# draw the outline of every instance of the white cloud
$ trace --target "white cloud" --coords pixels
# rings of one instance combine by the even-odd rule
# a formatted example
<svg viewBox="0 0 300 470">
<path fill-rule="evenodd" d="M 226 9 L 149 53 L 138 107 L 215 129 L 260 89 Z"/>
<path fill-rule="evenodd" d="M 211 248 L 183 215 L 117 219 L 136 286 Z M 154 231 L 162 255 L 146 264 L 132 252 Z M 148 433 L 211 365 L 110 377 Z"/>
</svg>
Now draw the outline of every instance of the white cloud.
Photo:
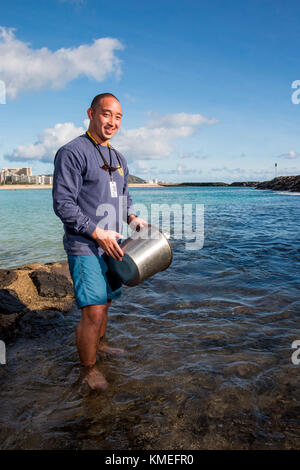
<svg viewBox="0 0 300 470">
<path fill-rule="evenodd" d="M 244 168 L 235 168 L 223 166 L 224 167 L 219 167 L 211 168 L 205 171 L 205 181 L 223 181 L 227 182 L 242 181 L 264 181 L 273 179 L 275 176 L 274 169 L 268 169 L 260 168 L 262 169 Z M 292 168 L 285 168 L 280 168 L 280 175 L 288 176 L 298 174 L 299 170 Z"/>
<path fill-rule="evenodd" d="M 176 113 L 178 114 L 160 115 L 156 115 L 155 119 L 152 118 L 145 126 L 139 128 L 127 130 L 125 129 L 120 129 L 114 138 L 113 143 L 120 152 L 124 153 L 129 160 L 137 159 L 158 159 L 170 156 L 173 152 L 174 146 L 173 142 L 175 139 L 188 137 L 193 134 L 198 126 L 206 124 L 216 124 L 218 121 L 214 119 L 209 119 L 199 114 Z"/>
<path fill-rule="evenodd" d="M 209 156 L 204 154 L 202 151 L 194 152 L 195 151 L 190 152 L 184 151 L 185 152 L 178 151 L 180 152 L 176 152 L 176 156 L 180 159 L 187 159 L 192 160 L 190 159 L 201 160 L 205 160 L 209 159 Z"/>
<path fill-rule="evenodd" d="M 295 159 L 300 157 L 300 153 L 294 151 L 290 151 L 290 152 L 283 154 L 279 155 L 278 158 L 291 159 Z"/>
<path fill-rule="evenodd" d="M 203 169 L 191 168 L 181 164 L 170 168 L 151 167 L 148 172 L 149 178 L 156 178 L 159 180 L 166 180 L 170 182 L 227 182 L 225 183 L 248 181 L 264 181 L 274 179 L 274 171 L 267 169 L 260 169 L 254 170 L 251 168 L 238 168 L 223 166 Z M 285 175 L 294 175 L 299 173 L 299 169 L 287 168 L 283 168 L 280 174 Z M 138 175 L 142 172 L 134 167 L 132 173 Z"/>
<path fill-rule="evenodd" d="M 183 169 L 182 165 L 178 164 L 177 167 L 177 171 L 180 175 L 183 171 Z"/>
<path fill-rule="evenodd" d="M 178 164 L 176 170 L 179 175 L 181 175 L 194 174 L 198 172 L 194 169 L 196 168 L 188 168 L 184 165 L 180 164 Z"/>
<path fill-rule="evenodd" d="M 144 159 L 159 159 L 170 155 L 173 147 L 170 141 L 173 139 L 180 137 L 189 137 L 194 131 L 194 129 L 190 127 L 183 127 L 179 129 L 153 128 L 142 127 L 134 129 L 126 130 L 120 129 L 118 133 L 114 138 L 112 144 L 122 153 L 127 156 L 129 160 L 137 158 Z"/>
<path fill-rule="evenodd" d="M 148 174 L 151 170 L 151 168 L 149 166 L 149 161 L 139 160 L 135 160 L 134 162 L 130 167 L 131 172 L 135 174 L 144 174 L 142 175 Z"/>
<path fill-rule="evenodd" d="M 128 161 L 159 159 L 167 157 L 173 153 L 174 146 L 173 141 L 178 138 L 184 138 L 188 137 L 195 132 L 198 121 L 194 120 L 194 126 L 179 125 L 175 118 L 176 127 L 148 127 L 149 123 L 143 127 L 128 130 L 120 129 L 114 138 L 112 144 L 125 156 Z M 17 161 L 35 161 L 52 162 L 55 154 L 58 149 L 69 141 L 83 133 L 89 124 L 89 119 L 83 121 L 85 128 L 77 127 L 72 123 L 65 123 L 57 124 L 52 128 L 45 129 L 39 134 L 36 142 L 29 145 L 21 145 L 14 149 L 11 154 L 5 156 L 6 160 Z M 169 122 L 172 122 L 172 115 L 168 115 Z M 145 170 L 145 162 L 144 166 L 139 168 Z M 187 120 L 189 115 L 185 115 Z M 142 163 L 137 164 L 142 166 Z"/>
<path fill-rule="evenodd" d="M 160 127 L 167 128 L 179 128 L 186 127 L 197 126 L 205 124 L 215 124 L 218 122 L 216 119 L 208 118 L 200 114 L 176 113 L 174 114 L 158 115 L 148 123 L 147 127 L 152 128 Z"/>
<path fill-rule="evenodd" d="M 37 90 L 49 87 L 57 89 L 64 87 L 68 82 L 75 79 L 80 76 L 86 76 L 100 82 L 104 80 L 108 75 L 113 73 L 119 76 L 121 72 L 120 61 L 115 55 L 115 51 L 123 48 L 121 42 L 113 38 L 107 38 L 95 39 L 91 45 L 81 45 L 75 48 L 62 48 L 54 52 L 45 47 L 38 49 L 31 48 L 30 45 L 17 39 L 15 36 L 13 28 L 0 27 L 0 79 L 5 82 L 7 95 L 11 98 L 15 98 L 20 91 Z"/>
<path fill-rule="evenodd" d="M 35 161 L 52 162 L 56 153 L 59 148 L 79 135 L 85 132 L 84 127 L 77 127 L 72 123 L 57 123 L 54 127 L 43 130 L 38 136 L 38 140 L 33 144 L 27 146 L 23 145 L 18 146 L 10 155 L 5 155 L 5 159 L 12 161 Z"/>
</svg>

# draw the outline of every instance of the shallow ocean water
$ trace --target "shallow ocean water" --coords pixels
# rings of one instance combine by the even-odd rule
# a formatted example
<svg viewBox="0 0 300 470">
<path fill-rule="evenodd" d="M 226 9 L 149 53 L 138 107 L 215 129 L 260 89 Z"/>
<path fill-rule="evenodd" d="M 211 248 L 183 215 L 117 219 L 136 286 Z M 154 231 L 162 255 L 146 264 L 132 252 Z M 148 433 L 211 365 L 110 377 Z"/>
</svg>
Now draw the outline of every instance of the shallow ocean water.
<svg viewBox="0 0 300 470">
<path fill-rule="evenodd" d="M 7 345 L 7 365 L 0 367 L 0 440 L 2 449 L 285 449 L 300 448 L 300 404 L 299 381 L 300 366 L 292 363 L 292 342 L 300 338 L 299 316 L 300 258 L 300 239 L 299 235 L 300 197 L 246 188 L 209 188 L 135 189 L 131 191 L 135 202 L 196 203 L 205 205 L 205 241 L 202 250 L 188 251 L 183 240 L 171 240 L 174 254 L 173 262 L 169 269 L 152 277 L 139 286 L 123 289 L 123 296 L 110 308 L 107 338 L 112 345 L 124 347 L 127 351 L 126 357 L 99 359 L 98 365 L 111 385 L 106 393 L 96 393 L 82 387 L 77 383 L 79 367 L 75 343 L 75 329 L 81 314 L 75 307 L 69 314 L 43 312 L 23 316 L 21 332 L 16 341 Z M 60 240 L 62 232 L 60 223 L 51 212 L 51 194 L 49 190 L 0 191 L 0 224 L 10 213 L 18 214 L 1 232 L 1 246 L 0 257 L 3 268 L 32 262 L 46 262 L 65 259 Z M 26 210 L 35 207 L 32 218 Z"/>
</svg>

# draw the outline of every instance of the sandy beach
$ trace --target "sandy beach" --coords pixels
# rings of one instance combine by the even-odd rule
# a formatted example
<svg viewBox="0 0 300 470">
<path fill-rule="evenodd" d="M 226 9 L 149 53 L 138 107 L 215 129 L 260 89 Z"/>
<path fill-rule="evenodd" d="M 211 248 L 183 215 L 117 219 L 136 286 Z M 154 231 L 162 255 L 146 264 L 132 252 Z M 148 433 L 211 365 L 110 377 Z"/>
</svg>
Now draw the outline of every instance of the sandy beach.
<svg viewBox="0 0 300 470">
<path fill-rule="evenodd" d="M 6 190 L 25 189 L 48 189 L 52 188 L 52 185 L 45 185 L 47 184 L 41 185 L 20 185 L 15 184 L 13 185 L 0 185 L 0 189 L 2 190 Z"/>
<path fill-rule="evenodd" d="M 41 185 L 19 185 L 15 184 L 17 185 L 0 185 L 0 189 L 2 190 L 6 190 L 25 189 L 52 189 L 52 185 L 45 185 L 47 184 Z M 162 187 L 158 184 L 150 184 L 146 183 L 144 184 L 130 184 L 127 186 L 132 187 Z"/>
<path fill-rule="evenodd" d="M 161 185 L 157 184 L 143 183 L 145 184 L 139 184 L 133 183 L 135 184 L 128 184 L 129 187 L 162 187 Z"/>
</svg>

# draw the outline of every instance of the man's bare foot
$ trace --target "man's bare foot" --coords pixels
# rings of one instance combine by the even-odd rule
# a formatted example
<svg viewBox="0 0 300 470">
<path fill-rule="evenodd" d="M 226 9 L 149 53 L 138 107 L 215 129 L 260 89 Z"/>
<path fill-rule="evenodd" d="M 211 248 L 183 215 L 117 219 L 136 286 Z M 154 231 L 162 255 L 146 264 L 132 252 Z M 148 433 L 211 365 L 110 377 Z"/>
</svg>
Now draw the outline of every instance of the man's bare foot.
<svg viewBox="0 0 300 470">
<path fill-rule="evenodd" d="M 120 357 L 126 354 L 126 352 L 124 349 L 120 348 L 114 348 L 102 343 L 100 343 L 98 347 L 98 351 L 99 353 L 104 355 L 108 354 L 108 355 Z"/>
<path fill-rule="evenodd" d="M 81 372 L 82 384 L 87 383 L 89 387 L 93 390 L 99 390 L 103 391 L 107 389 L 108 385 L 108 384 L 104 376 L 98 369 L 95 364 L 94 366 L 89 366 L 83 367 Z"/>
</svg>

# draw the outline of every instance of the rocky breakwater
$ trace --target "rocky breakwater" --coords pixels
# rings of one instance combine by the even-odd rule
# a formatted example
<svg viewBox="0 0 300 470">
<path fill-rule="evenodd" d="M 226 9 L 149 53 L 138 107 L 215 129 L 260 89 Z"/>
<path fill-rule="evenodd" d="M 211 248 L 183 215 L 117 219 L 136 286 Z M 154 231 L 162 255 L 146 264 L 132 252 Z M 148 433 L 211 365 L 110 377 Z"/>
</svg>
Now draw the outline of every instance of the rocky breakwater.
<svg viewBox="0 0 300 470">
<path fill-rule="evenodd" d="M 65 312 L 70 310 L 74 302 L 72 283 L 70 276 L 67 262 L 56 262 L 43 265 L 39 264 L 32 264 L 23 266 L 13 269 L 0 269 L 0 339 L 7 341 L 12 339 L 17 335 L 21 318 L 25 315 L 32 315 L 42 313 L 51 315 L 54 311 Z"/>
<path fill-rule="evenodd" d="M 194 187 L 255 187 L 258 183 L 259 182 L 250 181 L 246 181 L 244 182 L 235 182 L 228 184 L 230 183 L 218 182 L 195 182 L 173 183 L 159 183 L 159 186 L 170 187 L 177 187 L 181 186 Z"/>
<path fill-rule="evenodd" d="M 300 175 L 296 175 L 298 176 L 283 176 L 277 177 L 269 181 L 265 181 L 260 183 L 256 185 L 256 189 L 270 189 L 274 190 L 283 191 L 300 192 Z"/>
<path fill-rule="evenodd" d="M 232 186 L 235 187 L 254 187 L 258 184 L 260 183 L 258 182 L 251 181 L 247 181 L 245 182 L 234 182 L 230 184 L 231 188 Z"/>
</svg>

